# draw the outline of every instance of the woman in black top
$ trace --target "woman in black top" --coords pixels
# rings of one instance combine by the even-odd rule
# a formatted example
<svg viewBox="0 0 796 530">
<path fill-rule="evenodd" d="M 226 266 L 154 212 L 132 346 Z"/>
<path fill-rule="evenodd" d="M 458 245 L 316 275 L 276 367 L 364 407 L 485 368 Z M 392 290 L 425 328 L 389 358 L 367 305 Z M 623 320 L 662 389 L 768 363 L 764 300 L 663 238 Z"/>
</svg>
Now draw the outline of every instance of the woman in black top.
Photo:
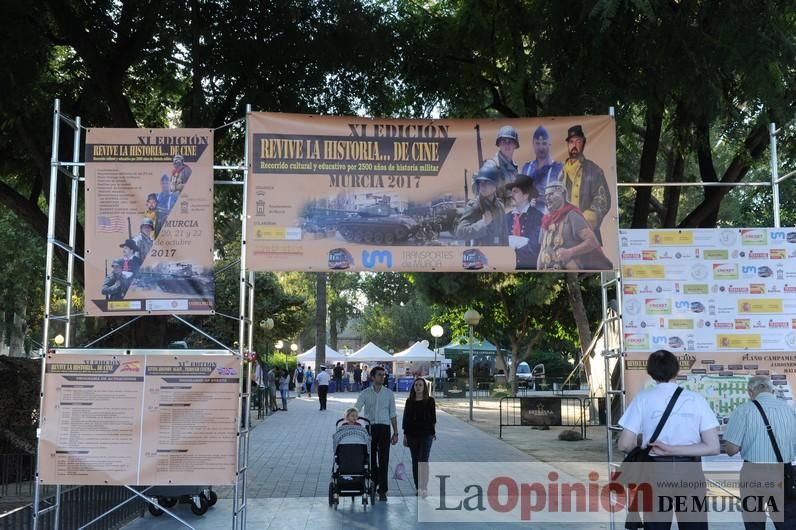
<svg viewBox="0 0 796 530">
<path fill-rule="evenodd" d="M 427 496 L 428 472 L 427 464 L 433 440 L 436 439 L 435 427 L 436 419 L 435 400 L 429 396 L 429 390 L 427 382 L 421 378 L 417 378 L 413 383 L 409 397 L 406 402 L 402 422 L 402 427 L 404 434 L 403 445 L 409 447 L 411 454 L 413 476 L 418 495 Z M 419 484 L 418 469 L 420 463 L 424 464 Z"/>
</svg>

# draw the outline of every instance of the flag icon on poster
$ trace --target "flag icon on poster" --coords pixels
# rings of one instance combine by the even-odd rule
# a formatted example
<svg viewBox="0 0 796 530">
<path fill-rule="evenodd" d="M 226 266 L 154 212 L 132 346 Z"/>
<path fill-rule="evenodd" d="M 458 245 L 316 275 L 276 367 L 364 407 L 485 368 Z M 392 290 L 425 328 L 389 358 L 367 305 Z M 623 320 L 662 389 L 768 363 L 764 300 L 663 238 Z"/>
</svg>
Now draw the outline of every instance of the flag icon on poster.
<svg viewBox="0 0 796 530">
<path fill-rule="evenodd" d="M 96 228 L 98 232 L 109 233 L 113 233 L 122 232 L 124 227 L 124 222 L 123 218 L 115 216 L 111 217 L 105 216 L 97 216 Z"/>
</svg>

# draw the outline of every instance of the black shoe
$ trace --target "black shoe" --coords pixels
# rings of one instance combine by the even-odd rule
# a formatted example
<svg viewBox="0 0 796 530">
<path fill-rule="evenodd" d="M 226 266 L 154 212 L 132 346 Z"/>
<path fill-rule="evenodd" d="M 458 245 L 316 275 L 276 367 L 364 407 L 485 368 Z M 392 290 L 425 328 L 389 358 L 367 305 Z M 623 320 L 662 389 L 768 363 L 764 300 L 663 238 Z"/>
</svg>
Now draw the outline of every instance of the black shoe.
<svg viewBox="0 0 796 530">
<path fill-rule="evenodd" d="M 379 496 L 379 501 L 387 501 L 387 497 L 386 493 L 380 493 Z"/>
</svg>

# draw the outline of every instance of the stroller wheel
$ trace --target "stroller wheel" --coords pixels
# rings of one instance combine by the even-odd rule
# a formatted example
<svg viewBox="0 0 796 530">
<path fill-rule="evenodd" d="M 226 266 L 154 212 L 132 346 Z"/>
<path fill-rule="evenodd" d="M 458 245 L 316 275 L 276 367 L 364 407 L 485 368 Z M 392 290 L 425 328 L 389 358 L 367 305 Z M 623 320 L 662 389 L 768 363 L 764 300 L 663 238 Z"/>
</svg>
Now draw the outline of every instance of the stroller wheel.
<svg viewBox="0 0 796 530">
<path fill-rule="evenodd" d="M 211 507 L 215 505 L 218 499 L 217 493 L 212 490 L 206 490 L 204 491 L 203 491 L 202 495 L 207 501 L 209 507 Z"/>
<path fill-rule="evenodd" d="M 334 492 L 334 484 L 330 481 L 329 488 L 329 507 L 334 506 L 336 507 L 335 503 Z"/>
<path fill-rule="evenodd" d="M 371 480 L 369 489 L 370 503 L 375 506 L 376 500 L 376 491 L 375 483 Z"/>
<path fill-rule="evenodd" d="M 191 511 L 196 515 L 202 515 L 207 512 L 209 506 L 208 501 L 201 494 L 200 496 L 193 498 L 191 504 Z M 197 506 L 196 498 L 199 501 Z"/>
<path fill-rule="evenodd" d="M 157 505 L 150 503 L 148 503 L 148 509 L 151 515 L 155 516 L 156 517 L 161 516 L 164 512 L 164 511 L 160 509 Z"/>
</svg>

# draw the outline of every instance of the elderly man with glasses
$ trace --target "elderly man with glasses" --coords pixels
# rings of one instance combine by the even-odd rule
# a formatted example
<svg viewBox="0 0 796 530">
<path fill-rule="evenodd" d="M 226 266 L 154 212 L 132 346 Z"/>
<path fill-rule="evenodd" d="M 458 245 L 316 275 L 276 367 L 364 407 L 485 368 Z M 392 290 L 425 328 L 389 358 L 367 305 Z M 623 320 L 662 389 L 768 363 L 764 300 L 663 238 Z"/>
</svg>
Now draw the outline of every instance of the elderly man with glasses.
<svg viewBox="0 0 796 530">
<path fill-rule="evenodd" d="M 355 406 L 361 416 L 367 418 L 371 421 L 371 472 L 376 484 L 379 495 L 379 500 L 386 501 L 386 495 L 388 488 L 388 476 L 390 444 L 394 445 L 398 442 L 397 414 L 394 393 L 385 385 L 386 373 L 383 367 L 377 366 L 370 371 L 372 384 L 360 393 Z M 392 436 L 390 436 L 390 425 L 392 425 Z"/>
</svg>

